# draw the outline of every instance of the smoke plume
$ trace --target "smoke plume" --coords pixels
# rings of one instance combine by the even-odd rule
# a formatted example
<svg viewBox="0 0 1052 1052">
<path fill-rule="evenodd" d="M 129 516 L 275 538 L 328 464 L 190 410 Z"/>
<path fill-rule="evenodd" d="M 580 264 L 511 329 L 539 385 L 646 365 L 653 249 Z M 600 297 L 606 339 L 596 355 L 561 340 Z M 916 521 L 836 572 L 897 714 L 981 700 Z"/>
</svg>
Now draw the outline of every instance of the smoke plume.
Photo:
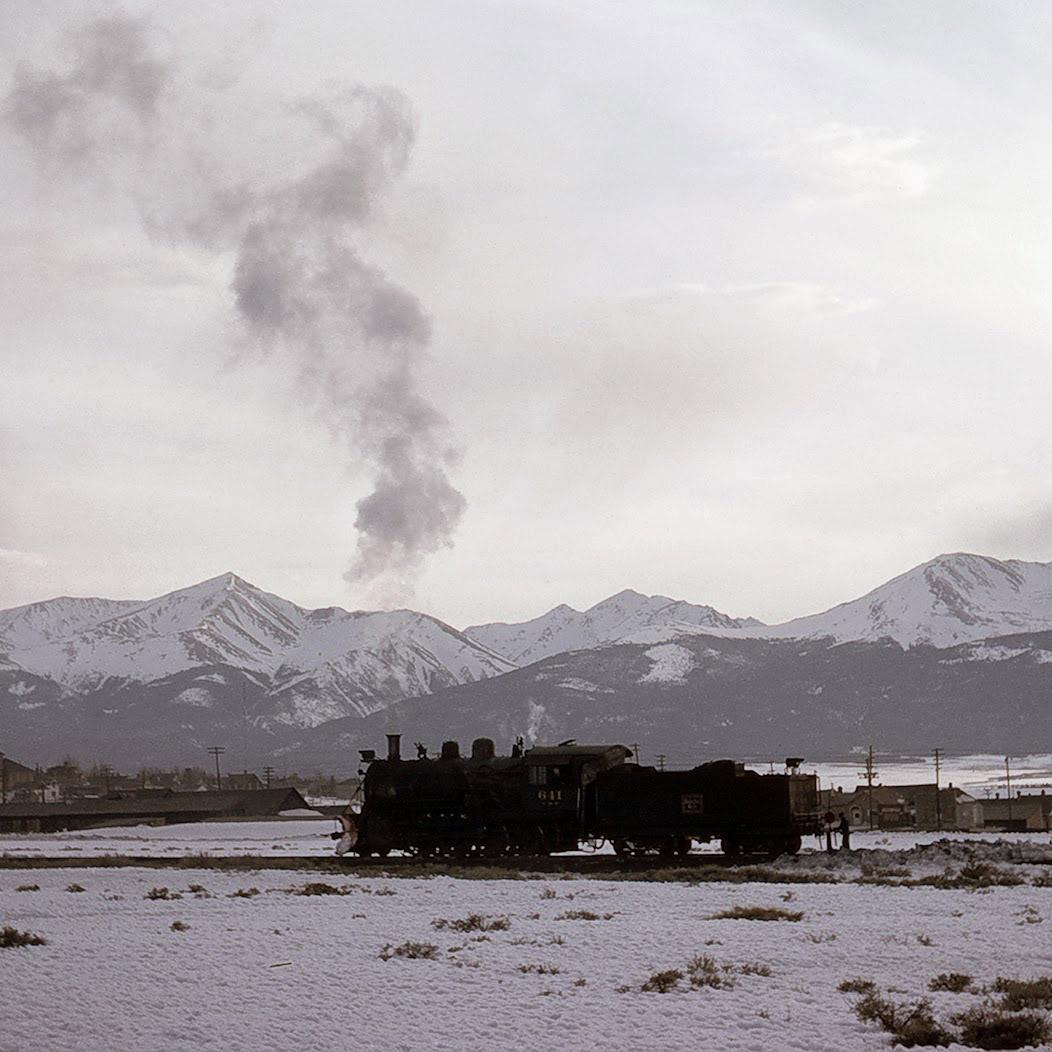
<svg viewBox="0 0 1052 1052">
<path fill-rule="evenodd" d="M 265 353 L 283 356 L 294 364 L 299 390 L 348 446 L 352 459 L 370 469 L 374 487 L 357 505 L 357 549 L 346 579 L 382 591 L 387 598 L 405 597 L 425 556 L 449 544 L 466 504 L 446 473 L 455 460 L 446 420 L 418 389 L 417 373 L 430 343 L 430 321 L 418 300 L 360 253 L 378 200 L 405 168 L 414 139 L 414 122 L 407 100 L 393 88 L 352 85 L 274 107 L 274 124 L 295 126 L 293 150 L 277 134 L 254 141 L 251 161 L 222 146 L 224 133 L 237 134 L 228 97 L 224 105 L 181 75 L 163 37 L 149 20 L 120 15 L 91 21 L 68 36 L 69 62 L 62 72 L 19 67 L 6 100 L 6 117 L 50 175 L 107 185 L 136 204 L 148 235 L 230 260 L 233 304 L 247 333 Z"/>
</svg>

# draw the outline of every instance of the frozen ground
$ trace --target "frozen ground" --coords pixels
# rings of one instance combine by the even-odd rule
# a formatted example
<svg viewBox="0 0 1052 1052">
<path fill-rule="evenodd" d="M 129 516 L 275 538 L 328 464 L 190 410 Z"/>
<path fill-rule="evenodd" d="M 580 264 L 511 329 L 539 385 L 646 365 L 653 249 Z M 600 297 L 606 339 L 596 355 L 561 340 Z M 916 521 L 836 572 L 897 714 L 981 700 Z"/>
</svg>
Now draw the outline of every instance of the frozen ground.
<svg viewBox="0 0 1052 1052">
<path fill-rule="evenodd" d="M 942 1016 L 979 1001 L 977 994 L 926 994 L 929 979 L 942 972 L 966 972 L 983 984 L 1000 976 L 1029 977 L 1052 972 L 1052 890 L 1031 885 L 972 891 L 834 884 L 687 884 L 595 881 L 324 878 L 347 894 L 306 897 L 288 892 L 318 878 L 308 873 L 134 870 L 29 870 L 0 872 L 0 923 L 41 934 L 48 945 L 0 950 L 1 1052 L 313 1050 L 508 1049 L 537 1044 L 550 1049 L 876 1050 L 890 1048 L 886 1035 L 855 1018 L 837 984 L 856 975 L 871 979 L 898 998 L 930 996 Z M 695 955 L 709 955 L 728 988 L 691 988 L 686 978 L 669 994 L 639 991 L 653 972 L 685 968 Z M 771 906 L 804 913 L 800 921 L 712 920 L 712 914 L 737 906 Z M 507 919 L 506 930 L 460 933 L 433 925 L 474 914 Z M 385 949 L 410 942 L 433 945 L 435 959 L 381 958 Z M 182 896 L 178 901 L 144 897 L 159 886 Z M 771 975 L 741 973 L 762 964 Z M 565 916 L 583 910 L 599 919 Z"/>
<path fill-rule="evenodd" d="M 0 856 L 92 856 L 113 854 L 129 856 L 174 857 L 202 854 L 215 857 L 253 855 L 274 857 L 328 855 L 333 854 L 333 844 L 327 835 L 338 828 L 334 819 L 298 819 L 278 821 L 210 822 L 154 827 L 142 825 L 50 834 L 0 834 Z M 907 832 L 852 833 L 852 846 L 864 850 L 903 850 L 952 836 L 956 841 L 1004 841 L 1009 843 L 1041 845 L 1052 848 L 1052 836 L 1046 832 L 1010 834 L 992 832 L 979 834 Z M 805 854 L 821 848 L 820 841 L 808 837 L 804 847 Z M 718 844 L 697 847 L 700 852 L 717 852 Z M 611 851 L 608 845 L 601 849 L 605 854 Z"/>
</svg>

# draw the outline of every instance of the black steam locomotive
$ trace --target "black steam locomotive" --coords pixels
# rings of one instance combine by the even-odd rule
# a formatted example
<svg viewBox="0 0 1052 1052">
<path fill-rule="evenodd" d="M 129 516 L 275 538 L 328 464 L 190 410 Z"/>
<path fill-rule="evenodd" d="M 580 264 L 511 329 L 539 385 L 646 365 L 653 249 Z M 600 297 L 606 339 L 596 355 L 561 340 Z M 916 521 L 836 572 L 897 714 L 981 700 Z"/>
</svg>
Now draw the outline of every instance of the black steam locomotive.
<svg viewBox="0 0 1052 1052">
<path fill-rule="evenodd" d="M 429 758 L 421 745 L 415 761 L 400 758 L 400 735 L 388 735 L 388 758 L 379 760 L 371 750 L 361 752 L 365 769 L 362 811 L 344 816 L 345 848 L 363 855 L 385 855 L 396 849 L 421 857 L 458 856 L 544 855 L 609 840 L 618 854 L 686 854 L 693 841 L 719 840 L 726 855 L 796 853 L 803 835 L 820 829 L 817 777 L 797 773 L 800 761 L 787 761 L 787 773 L 760 775 L 731 760 L 706 763 L 686 771 L 664 771 L 625 762 L 633 755 L 624 745 L 578 745 L 571 740 L 555 746 L 524 749 L 520 740 L 508 756 L 497 756 L 491 739 L 475 739 L 470 758 L 461 757 L 458 742 L 444 742 L 439 758 Z"/>
</svg>

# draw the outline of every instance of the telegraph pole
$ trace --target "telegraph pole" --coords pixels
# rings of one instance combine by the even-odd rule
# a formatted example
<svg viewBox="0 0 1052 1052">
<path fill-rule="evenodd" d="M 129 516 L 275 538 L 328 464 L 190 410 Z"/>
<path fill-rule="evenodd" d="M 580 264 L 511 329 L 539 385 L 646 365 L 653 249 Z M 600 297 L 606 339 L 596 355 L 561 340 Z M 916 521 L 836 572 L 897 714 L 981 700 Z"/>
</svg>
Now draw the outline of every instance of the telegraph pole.
<svg viewBox="0 0 1052 1052">
<path fill-rule="evenodd" d="M 663 772 L 665 768 L 666 755 L 663 753 L 657 755 L 659 770 Z"/>
<path fill-rule="evenodd" d="M 1004 762 L 1005 766 L 1006 792 L 1008 805 L 1007 808 L 1007 814 L 1008 822 L 1011 823 L 1012 819 L 1012 805 L 1011 788 L 1010 765 L 1010 758 L 1006 756 Z"/>
<path fill-rule="evenodd" d="M 941 800 L 940 781 L 941 749 L 935 747 L 934 754 L 935 776 L 935 794 L 936 810 L 937 828 L 940 832 L 942 828 Z"/>
<path fill-rule="evenodd" d="M 216 770 L 217 790 L 221 790 L 220 756 L 226 751 L 224 746 L 214 746 L 208 748 L 208 752 L 214 757 L 215 761 Z"/>
<path fill-rule="evenodd" d="M 640 759 L 639 746 L 638 742 L 632 744 L 633 753 L 637 766 L 640 765 Z"/>
<path fill-rule="evenodd" d="M 7 781 L 7 770 L 5 754 L 0 751 L 0 804 L 6 803 Z"/>
<path fill-rule="evenodd" d="M 265 785 L 267 789 L 271 789 L 271 781 L 274 770 L 272 766 L 268 765 L 263 768 L 263 772 L 265 781 Z"/>
<path fill-rule="evenodd" d="M 868 789 L 869 828 L 872 831 L 874 827 L 873 810 L 873 780 L 877 773 L 874 762 L 874 751 L 872 745 L 868 748 L 865 766 L 865 770 L 860 775 L 866 778 Z"/>
</svg>

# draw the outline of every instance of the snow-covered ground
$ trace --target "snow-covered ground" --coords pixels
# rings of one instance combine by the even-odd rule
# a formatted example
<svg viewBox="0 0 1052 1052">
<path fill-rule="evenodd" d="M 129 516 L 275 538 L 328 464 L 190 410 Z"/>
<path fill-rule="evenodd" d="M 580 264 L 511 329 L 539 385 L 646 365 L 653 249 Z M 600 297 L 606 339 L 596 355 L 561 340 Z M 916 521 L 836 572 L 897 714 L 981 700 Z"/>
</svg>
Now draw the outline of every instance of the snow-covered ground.
<svg viewBox="0 0 1052 1052">
<path fill-rule="evenodd" d="M 75 856 L 119 855 L 158 858 L 203 855 L 214 857 L 245 856 L 278 857 L 331 856 L 335 847 L 328 835 L 339 827 L 334 819 L 298 819 L 279 821 L 202 822 L 162 826 L 140 825 L 48 834 L 22 834 L 0 833 L 0 857 L 69 856 L 75 865 Z M 1052 835 L 1046 832 L 1014 833 L 976 833 L 894 832 L 853 832 L 852 843 L 857 858 L 863 858 L 866 852 L 900 851 L 950 838 L 965 843 L 1002 841 L 1006 843 L 1032 845 L 1052 851 Z M 826 857 L 817 838 L 807 838 L 801 858 L 816 854 Z M 718 843 L 696 846 L 695 853 L 718 853 Z M 607 843 L 598 853 L 610 854 L 612 849 Z"/>
<path fill-rule="evenodd" d="M 595 880 L 324 879 L 347 894 L 306 897 L 288 893 L 319 877 L 309 873 L 70 869 L 0 871 L 0 923 L 43 935 L 48 945 L 1 950 L 3 1011 L 0 1039 L 2 1052 L 277 1050 L 494 1049 L 536 1044 L 552 1049 L 876 1050 L 891 1047 L 885 1034 L 855 1018 L 838 983 L 862 975 L 899 998 L 929 996 L 942 1016 L 980 1001 L 978 995 L 927 994 L 927 983 L 940 972 L 963 972 L 986 984 L 998 976 L 1031 977 L 1051 971 L 1052 890 L 1026 885 L 978 892 L 852 885 L 607 882 Z M 697 955 L 709 955 L 727 988 L 692 988 L 686 975 L 669 994 L 639 991 L 654 972 L 686 968 Z M 798 922 L 711 919 L 734 906 L 771 906 L 804 913 Z M 433 924 L 473 915 L 508 919 L 504 930 L 461 933 Z M 434 959 L 381 958 L 407 942 L 433 945 Z M 178 900 L 144 897 L 162 886 Z M 771 975 L 742 973 L 756 964 Z M 599 919 L 565 916 L 581 910 Z"/>
<path fill-rule="evenodd" d="M 280 821 L 206 822 L 158 826 L 140 825 L 48 834 L 0 834 L 0 856 L 122 855 L 127 856 L 176 857 L 202 854 L 212 856 L 256 855 L 273 857 L 292 856 L 332 855 L 333 844 L 328 835 L 339 827 L 334 819 L 297 819 Z"/>
</svg>

